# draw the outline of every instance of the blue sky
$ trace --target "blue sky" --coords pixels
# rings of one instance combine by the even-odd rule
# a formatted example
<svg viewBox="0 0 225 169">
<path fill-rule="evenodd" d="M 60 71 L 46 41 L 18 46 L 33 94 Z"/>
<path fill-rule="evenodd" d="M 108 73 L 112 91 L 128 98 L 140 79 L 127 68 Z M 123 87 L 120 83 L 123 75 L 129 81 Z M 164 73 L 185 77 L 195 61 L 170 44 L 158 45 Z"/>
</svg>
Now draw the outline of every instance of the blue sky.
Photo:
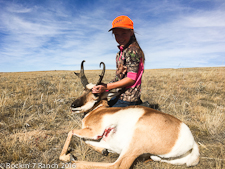
<svg viewBox="0 0 225 169">
<path fill-rule="evenodd" d="M 118 50 L 116 42 L 112 34 L 108 31 L 114 18 L 120 15 L 128 15 L 133 21 L 137 38 L 145 54 L 146 60 L 145 69 L 201 67 L 216 67 L 225 65 L 225 0 L 127 0 L 0 0 L 0 72 L 13 72 L 30 71 L 53 70 L 78 70 L 82 60 L 86 60 L 85 65 L 85 70 L 98 69 L 101 61 L 105 62 L 107 69 L 115 69 L 115 56 Z"/>
</svg>

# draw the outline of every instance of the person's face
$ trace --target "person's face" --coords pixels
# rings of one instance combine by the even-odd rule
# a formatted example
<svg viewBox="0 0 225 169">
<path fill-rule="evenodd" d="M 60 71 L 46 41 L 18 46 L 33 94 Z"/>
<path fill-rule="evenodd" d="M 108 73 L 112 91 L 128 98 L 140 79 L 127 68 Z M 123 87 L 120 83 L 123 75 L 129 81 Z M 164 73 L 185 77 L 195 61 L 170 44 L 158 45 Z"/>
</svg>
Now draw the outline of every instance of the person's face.
<svg viewBox="0 0 225 169">
<path fill-rule="evenodd" d="M 133 31 L 128 29 L 116 28 L 114 30 L 113 28 L 113 33 L 115 36 L 115 38 L 118 44 L 124 47 L 130 40 L 131 36 L 133 35 Z"/>
</svg>

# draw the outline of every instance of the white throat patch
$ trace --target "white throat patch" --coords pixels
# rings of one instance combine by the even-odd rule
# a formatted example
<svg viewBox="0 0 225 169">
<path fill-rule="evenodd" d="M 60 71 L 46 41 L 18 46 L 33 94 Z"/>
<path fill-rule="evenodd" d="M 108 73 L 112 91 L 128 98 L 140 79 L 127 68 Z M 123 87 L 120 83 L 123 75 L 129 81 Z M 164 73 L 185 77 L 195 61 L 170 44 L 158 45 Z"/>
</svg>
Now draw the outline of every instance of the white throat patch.
<svg viewBox="0 0 225 169">
<path fill-rule="evenodd" d="M 96 102 L 97 101 L 91 101 L 93 102 L 88 102 L 84 105 L 80 107 L 74 108 L 72 108 L 72 111 L 74 111 L 73 114 L 75 114 L 88 111 L 89 110 L 93 107 Z"/>
</svg>

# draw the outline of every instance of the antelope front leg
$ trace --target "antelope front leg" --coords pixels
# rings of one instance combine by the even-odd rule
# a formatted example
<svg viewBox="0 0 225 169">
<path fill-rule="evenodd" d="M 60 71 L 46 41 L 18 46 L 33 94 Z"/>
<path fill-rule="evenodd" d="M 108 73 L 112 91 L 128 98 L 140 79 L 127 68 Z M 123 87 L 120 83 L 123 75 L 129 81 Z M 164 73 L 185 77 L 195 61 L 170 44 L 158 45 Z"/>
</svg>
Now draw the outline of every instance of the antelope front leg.
<svg viewBox="0 0 225 169">
<path fill-rule="evenodd" d="M 70 154 L 66 155 L 69 145 L 71 141 L 72 135 L 73 137 L 73 133 L 71 130 L 68 134 L 68 136 L 65 143 L 61 153 L 59 159 L 66 162 L 70 161 Z"/>
<path fill-rule="evenodd" d="M 92 137 L 98 134 L 96 133 L 95 133 L 91 130 L 88 128 L 84 128 L 80 130 L 73 130 L 73 135 L 74 135 L 81 138 L 94 138 Z M 105 148 L 102 148 L 94 145 L 88 144 L 90 143 L 85 141 L 85 143 L 91 147 L 98 152 L 106 156 L 108 155 L 107 151 L 105 151 Z"/>
</svg>

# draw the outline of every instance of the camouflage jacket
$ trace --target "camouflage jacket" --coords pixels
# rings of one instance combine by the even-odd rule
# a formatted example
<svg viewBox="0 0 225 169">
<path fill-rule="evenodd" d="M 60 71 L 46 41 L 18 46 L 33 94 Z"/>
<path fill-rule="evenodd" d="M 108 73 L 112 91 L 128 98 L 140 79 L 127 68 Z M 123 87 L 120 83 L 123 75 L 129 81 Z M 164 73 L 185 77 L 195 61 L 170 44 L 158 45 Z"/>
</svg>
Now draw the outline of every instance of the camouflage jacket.
<svg viewBox="0 0 225 169">
<path fill-rule="evenodd" d="M 142 60 L 140 52 L 140 49 L 137 43 L 135 41 L 133 42 L 128 43 L 128 45 L 124 47 L 124 49 L 119 51 L 116 56 L 116 75 L 114 80 L 110 82 L 115 82 L 120 80 L 126 77 L 128 77 L 132 74 L 138 74 L 139 70 L 139 65 Z M 140 79 L 140 83 L 135 85 L 124 88 L 122 94 L 121 94 L 119 99 L 123 100 L 124 101 L 135 102 L 139 100 L 141 93 L 141 77 Z M 120 46 L 117 47 L 121 48 Z M 132 79 L 135 80 L 137 79 Z"/>
</svg>

